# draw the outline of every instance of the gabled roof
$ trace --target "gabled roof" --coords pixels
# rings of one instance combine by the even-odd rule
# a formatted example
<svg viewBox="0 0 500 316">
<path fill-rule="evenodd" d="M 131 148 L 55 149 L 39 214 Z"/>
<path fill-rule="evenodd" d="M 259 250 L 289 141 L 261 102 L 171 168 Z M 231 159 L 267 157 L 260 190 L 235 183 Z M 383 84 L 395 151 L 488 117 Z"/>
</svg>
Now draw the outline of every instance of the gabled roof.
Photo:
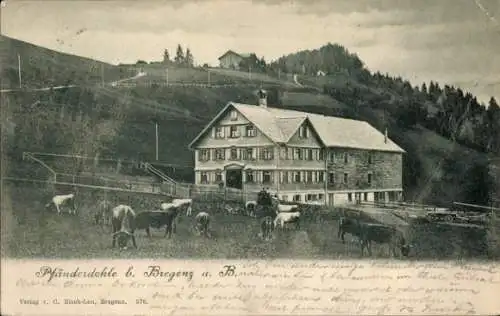
<svg viewBox="0 0 500 316">
<path fill-rule="evenodd" d="M 232 50 L 229 50 L 226 52 L 218 58 L 219 60 L 225 56 L 229 54 L 233 54 L 241 57 L 242 58 L 246 58 L 250 57 L 252 53 L 237 53 Z"/>
<path fill-rule="evenodd" d="M 251 122 L 264 134 L 276 143 L 287 143 L 303 122 L 308 119 L 324 146 L 329 147 L 339 147 L 386 151 L 405 153 L 405 151 L 388 138 L 386 143 L 384 134 L 379 131 L 368 123 L 363 121 L 348 119 L 292 110 L 282 109 L 230 102 L 219 113 L 189 145 L 190 148 L 199 139 L 226 110 L 231 105 Z"/>
</svg>

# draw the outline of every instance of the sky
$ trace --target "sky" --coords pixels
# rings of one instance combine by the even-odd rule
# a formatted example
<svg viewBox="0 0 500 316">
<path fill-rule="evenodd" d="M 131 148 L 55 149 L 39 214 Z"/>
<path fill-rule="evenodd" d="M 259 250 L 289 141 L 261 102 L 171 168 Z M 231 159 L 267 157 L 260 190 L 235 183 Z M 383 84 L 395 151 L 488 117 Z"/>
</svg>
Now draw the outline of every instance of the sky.
<svg viewBox="0 0 500 316">
<path fill-rule="evenodd" d="M 295 1 L 273 0 L 147 0 L 39 1 L 2 0 L 1 17 L 1 31 L 4 35 L 56 50 L 114 63 L 130 63 L 139 60 L 161 60 L 165 48 L 174 56 L 177 44 L 190 48 L 197 63 L 217 65 L 219 56 L 229 49 L 239 52 L 253 52 L 269 61 L 286 54 L 306 49 L 316 49 L 329 42 L 344 45 L 351 53 L 357 53 L 371 71 L 378 71 L 405 78 L 415 85 L 432 80 L 460 87 L 475 94 L 480 101 L 486 102 L 492 95 L 500 100 L 500 0 L 307 0 Z"/>
</svg>

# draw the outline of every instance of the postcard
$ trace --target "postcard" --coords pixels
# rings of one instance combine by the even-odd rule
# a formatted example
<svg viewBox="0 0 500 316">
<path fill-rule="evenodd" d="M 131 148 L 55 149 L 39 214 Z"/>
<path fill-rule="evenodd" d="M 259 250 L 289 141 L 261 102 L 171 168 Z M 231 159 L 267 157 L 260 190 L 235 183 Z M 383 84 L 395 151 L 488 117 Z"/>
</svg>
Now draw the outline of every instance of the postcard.
<svg viewBox="0 0 500 316">
<path fill-rule="evenodd" d="M 197 0 L 175 1 L 49 1 L 5 0 L 1 1 L 0 82 L 1 122 L 1 315 L 489 315 L 500 314 L 500 243 L 500 58 L 500 7 L 497 0 L 455 1 L 346 1 Z"/>
</svg>

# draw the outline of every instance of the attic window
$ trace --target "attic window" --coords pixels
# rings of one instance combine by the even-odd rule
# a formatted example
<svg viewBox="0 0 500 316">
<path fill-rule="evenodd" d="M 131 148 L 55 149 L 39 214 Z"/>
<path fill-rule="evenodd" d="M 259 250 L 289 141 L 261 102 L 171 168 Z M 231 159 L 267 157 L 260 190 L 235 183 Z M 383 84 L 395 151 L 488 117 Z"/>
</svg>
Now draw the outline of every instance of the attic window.
<svg viewBox="0 0 500 316">
<path fill-rule="evenodd" d="M 252 125 L 247 125 L 245 128 L 246 133 L 246 137 L 255 137 L 256 135 L 256 130 L 254 126 Z"/>
<path fill-rule="evenodd" d="M 299 130 L 299 137 L 302 138 L 307 138 L 308 136 L 308 131 L 306 126 L 304 125 L 302 125 Z"/>
<path fill-rule="evenodd" d="M 220 126 L 216 127 L 215 128 L 215 132 L 214 134 L 215 138 L 219 139 L 224 138 L 224 129 Z"/>
<path fill-rule="evenodd" d="M 238 126 L 233 126 L 235 125 L 231 126 L 230 127 L 230 138 L 238 138 L 240 135 L 239 131 Z"/>
<path fill-rule="evenodd" d="M 237 120 L 238 116 L 236 111 L 233 110 L 233 112 L 232 110 L 230 116 L 231 120 L 235 121 L 233 120 Z"/>
</svg>

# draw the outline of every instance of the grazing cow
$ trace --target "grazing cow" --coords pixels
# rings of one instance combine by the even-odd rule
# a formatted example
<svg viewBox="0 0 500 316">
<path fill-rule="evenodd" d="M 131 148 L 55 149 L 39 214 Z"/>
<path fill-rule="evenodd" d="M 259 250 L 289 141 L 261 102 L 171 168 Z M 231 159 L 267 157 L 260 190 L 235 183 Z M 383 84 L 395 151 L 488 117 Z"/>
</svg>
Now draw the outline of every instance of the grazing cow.
<svg viewBox="0 0 500 316">
<path fill-rule="evenodd" d="M 232 205 L 225 204 L 223 207 L 223 208 L 225 212 L 226 213 L 231 215 L 235 215 L 239 213 L 239 209 L 236 207 L 230 206 Z"/>
<path fill-rule="evenodd" d="M 145 229 L 148 237 L 151 237 L 150 227 L 159 229 L 165 226 L 165 236 L 171 237 L 173 231 L 175 234 L 175 219 L 178 215 L 179 209 L 175 204 L 171 204 L 166 206 L 165 210 L 157 211 L 144 211 L 137 214 L 137 229 Z"/>
<path fill-rule="evenodd" d="M 400 250 L 402 255 L 406 257 L 408 256 L 411 246 L 407 242 L 402 233 L 395 228 L 387 226 L 382 224 L 374 223 L 360 222 L 358 218 L 350 218 L 342 217 L 339 221 L 338 237 L 345 243 L 344 236 L 346 232 L 358 238 L 361 246 L 361 256 L 364 252 L 364 248 L 368 249 L 368 253 L 371 257 L 371 241 L 381 244 L 385 243 L 388 244 L 393 255 L 397 257 L 396 248 Z"/>
<path fill-rule="evenodd" d="M 255 217 L 255 212 L 257 204 L 257 202 L 255 201 L 247 201 L 245 205 L 245 209 L 248 216 Z"/>
<path fill-rule="evenodd" d="M 272 238 L 272 233 L 275 226 L 272 217 L 268 216 L 265 216 L 261 223 L 261 231 L 263 240 L 271 240 Z"/>
<path fill-rule="evenodd" d="M 132 241 L 134 248 L 137 248 L 134 232 L 136 227 L 136 214 L 130 206 L 124 205 L 119 205 L 112 209 L 112 226 L 113 236 L 112 247 L 114 248 L 118 238 L 118 247 L 121 249 L 126 249 L 129 239 L 132 239 Z"/>
<path fill-rule="evenodd" d="M 50 202 L 45 205 L 46 208 L 50 207 L 52 204 L 55 205 L 58 214 L 61 214 L 61 207 L 69 205 L 70 207 L 68 213 L 71 214 L 76 214 L 75 199 L 75 195 L 76 194 L 72 193 L 71 194 L 61 195 L 56 195 L 52 198 Z"/>
<path fill-rule="evenodd" d="M 112 215 L 113 209 L 112 205 L 109 201 L 105 200 L 99 202 L 97 206 L 97 210 L 94 216 L 96 226 L 97 225 L 101 224 L 105 225 L 109 225 L 111 222 Z"/>
<path fill-rule="evenodd" d="M 208 213 L 204 212 L 199 212 L 195 217 L 195 225 L 196 230 L 199 235 L 203 235 L 206 237 L 210 237 L 209 228 L 210 219 L 210 215 Z"/>
<path fill-rule="evenodd" d="M 276 218 L 274 220 L 274 226 L 277 227 L 281 227 L 282 231 L 285 227 L 285 224 L 291 223 L 295 223 L 295 228 L 298 229 L 300 228 L 300 212 L 282 212 L 277 214 Z"/>
<path fill-rule="evenodd" d="M 185 208 L 186 212 L 186 216 L 191 216 L 192 212 L 192 199 L 175 199 L 171 202 L 181 207 L 184 211 Z"/>
</svg>

